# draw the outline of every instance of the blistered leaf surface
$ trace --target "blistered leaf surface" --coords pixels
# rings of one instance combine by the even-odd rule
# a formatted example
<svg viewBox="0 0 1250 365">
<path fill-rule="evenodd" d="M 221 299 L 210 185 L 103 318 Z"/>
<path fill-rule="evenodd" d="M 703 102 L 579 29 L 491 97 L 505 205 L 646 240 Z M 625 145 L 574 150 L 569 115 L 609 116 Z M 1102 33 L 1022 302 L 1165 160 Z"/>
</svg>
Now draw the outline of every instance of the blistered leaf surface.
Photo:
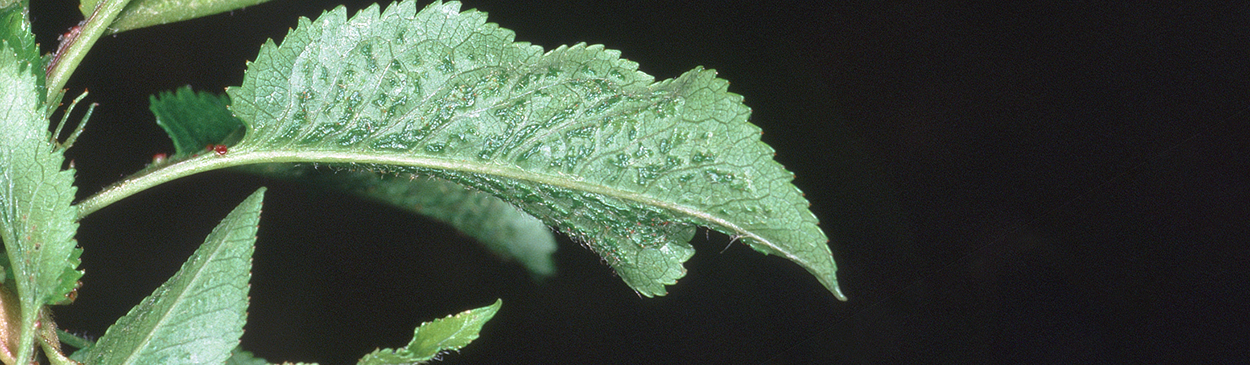
<svg viewBox="0 0 1250 365">
<path fill-rule="evenodd" d="M 463 232 L 505 258 L 515 259 L 537 276 L 542 277 L 554 274 L 555 268 L 551 256 L 556 249 L 555 240 L 549 228 L 540 221 L 492 195 L 431 177 L 395 176 L 369 171 L 348 171 L 341 169 L 318 169 L 310 164 L 263 164 L 241 167 L 245 171 L 275 178 L 304 182 L 327 189 L 351 193 L 442 221 Z M 175 153 L 168 160 L 177 160 L 205 151 L 204 146 L 212 144 L 235 145 L 244 125 L 225 108 L 229 100 L 226 96 L 194 91 L 185 87 L 173 92 L 165 92 L 151 98 L 151 109 L 160 125 L 175 143 Z"/>
<path fill-rule="evenodd" d="M 739 238 L 761 252 L 783 256 L 804 266 L 841 299 L 835 276 L 836 269 L 825 236 L 797 188 L 790 183 L 793 175 L 772 160 L 773 150 L 759 141 L 760 129 L 746 121 L 750 111 L 713 71 L 697 68 L 674 79 L 657 82 L 614 51 L 595 46 L 561 47 L 545 53 L 540 47 L 513 42 L 513 33 L 485 21 L 485 13 L 459 10 L 459 3 L 434 3 L 418 13 L 415 1 L 400 1 L 382 12 L 374 5 L 349 18 L 341 7 L 312 21 L 305 19 L 278 46 L 268 42 L 248 69 L 242 87 L 229 88 L 235 114 L 247 124 L 246 136 L 232 151 L 264 154 L 279 162 L 313 158 L 325 162 L 358 163 L 358 167 L 436 176 L 491 193 L 558 228 L 597 251 L 633 289 L 646 296 L 660 295 L 685 272 L 682 263 L 694 253 L 688 242 L 699 224 Z"/>
<path fill-rule="evenodd" d="M 497 300 L 493 305 L 470 310 L 422 324 L 415 331 L 413 340 L 406 347 L 398 349 L 380 349 L 364 357 L 358 362 L 362 365 L 384 365 L 422 363 L 433 359 L 442 352 L 459 350 L 477 338 L 483 325 L 495 315 L 501 306 L 502 300 Z"/>
<path fill-rule="evenodd" d="M 221 363 L 227 359 L 238 344 L 246 317 L 251 261 L 263 195 L 263 188 L 248 198 L 231 212 L 209 235 L 205 241 L 175 275 L 114 324 L 84 356 L 87 364 L 198 364 Z"/>
</svg>

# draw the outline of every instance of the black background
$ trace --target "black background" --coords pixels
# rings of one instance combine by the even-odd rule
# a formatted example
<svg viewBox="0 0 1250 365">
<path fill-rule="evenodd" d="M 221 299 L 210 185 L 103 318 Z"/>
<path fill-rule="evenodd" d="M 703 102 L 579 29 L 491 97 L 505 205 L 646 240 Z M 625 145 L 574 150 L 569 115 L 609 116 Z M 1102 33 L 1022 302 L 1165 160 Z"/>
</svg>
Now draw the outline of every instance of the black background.
<svg viewBox="0 0 1250 365">
<path fill-rule="evenodd" d="M 417 323 L 503 298 L 504 308 L 470 347 L 444 357 L 444 363 L 955 363 L 1238 362 L 1247 359 L 1250 159 L 1250 51 L 1250 5 L 1240 2 L 1215 7 L 1035 1 L 969 7 L 920 1 L 839 5 L 781 2 L 559 2 L 470 0 L 464 7 L 489 11 L 491 20 L 517 32 L 517 39 L 548 47 L 581 42 L 606 44 L 662 80 L 699 65 L 717 69 L 754 110 L 752 118 L 802 188 L 830 236 L 849 303 L 838 302 L 801 268 L 777 257 L 765 257 L 719 234 L 697 235 L 688 275 L 661 298 L 639 298 L 589 251 L 561 237 L 557 278 L 534 284 L 520 267 L 500 261 L 461 234 L 419 217 L 295 185 L 224 172 L 206 173 L 165 184 L 104 209 L 83 220 L 79 234 L 86 274 L 77 304 L 55 310 L 63 328 L 96 336 L 173 273 L 226 213 L 257 187 L 269 186 L 253 270 L 252 298 L 243 346 L 272 361 L 350 363 L 373 348 L 403 346 Z M 282 0 L 226 14 L 103 38 L 68 85 L 71 97 L 88 87 L 99 109 L 74 150 L 81 198 L 142 167 L 153 154 L 173 150 L 147 110 L 147 95 L 185 85 L 218 92 L 241 81 L 245 65 L 266 38 L 280 39 L 300 16 L 314 17 L 338 2 Z M 35 29 L 46 52 L 75 20 L 71 1 L 34 1 Z M 347 4 L 353 13 L 368 2 Z"/>
</svg>

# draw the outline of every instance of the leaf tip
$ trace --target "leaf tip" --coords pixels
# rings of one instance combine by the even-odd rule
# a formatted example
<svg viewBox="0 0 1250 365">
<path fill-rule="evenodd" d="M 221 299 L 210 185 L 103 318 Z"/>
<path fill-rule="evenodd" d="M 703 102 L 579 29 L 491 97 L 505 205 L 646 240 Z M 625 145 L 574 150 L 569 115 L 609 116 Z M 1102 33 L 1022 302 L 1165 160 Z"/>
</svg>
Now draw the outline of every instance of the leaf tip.
<svg viewBox="0 0 1250 365">
<path fill-rule="evenodd" d="M 844 302 L 848 301 L 848 297 L 842 292 L 836 278 L 831 278 L 827 281 L 822 279 L 822 284 L 840 301 Z"/>
</svg>

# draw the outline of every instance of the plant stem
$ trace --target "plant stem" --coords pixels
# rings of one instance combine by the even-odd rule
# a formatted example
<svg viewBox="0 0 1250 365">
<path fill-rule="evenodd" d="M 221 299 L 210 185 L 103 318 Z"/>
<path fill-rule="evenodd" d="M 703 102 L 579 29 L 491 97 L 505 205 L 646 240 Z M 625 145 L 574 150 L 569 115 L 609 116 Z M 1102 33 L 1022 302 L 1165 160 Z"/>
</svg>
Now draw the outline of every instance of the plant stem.
<svg viewBox="0 0 1250 365">
<path fill-rule="evenodd" d="M 60 342 L 55 322 L 51 315 L 51 310 L 45 306 L 41 309 L 39 320 L 41 324 L 38 330 L 40 332 L 38 341 L 49 361 L 54 365 L 72 365 L 78 363 L 68 358 L 62 351 L 60 347 Z"/>
<path fill-rule="evenodd" d="M 67 34 L 49 62 L 47 70 L 47 87 L 50 96 L 53 90 L 59 90 L 63 88 L 74 71 L 92 47 L 126 6 L 129 0 L 104 0 L 99 3 L 91 16 Z"/>
<path fill-rule="evenodd" d="M 94 212 L 113 203 L 147 189 L 180 178 L 203 172 L 232 167 L 252 164 L 265 163 L 369 163 L 395 164 L 397 162 L 383 159 L 372 161 L 357 154 L 319 151 L 233 151 L 222 154 L 209 151 L 196 156 L 164 166 L 132 175 L 75 204 L 78 211 L 76 219 L 80 220 Z"/>
<path fill-rule="evenodd" d="M 212 170 L 258 162 L 241 159 L 236 155 L 217 156 L 211 152 L 200 155 L 159 168 L 130 176 L 106 188 L 98 193 L 74 205 L 78 208 L 77 220 L 80 220 L 93 212 L 131 195 L 155 186 L 178 178 Z"/>
<path fill-rule="evenodd" d="M 58 340 L 66 345 L 79 349 L 83 349 L 94 345 L 94 342 L 83 337 L 58 329 L 57 332 L 57 336 Z"/>
</svg>

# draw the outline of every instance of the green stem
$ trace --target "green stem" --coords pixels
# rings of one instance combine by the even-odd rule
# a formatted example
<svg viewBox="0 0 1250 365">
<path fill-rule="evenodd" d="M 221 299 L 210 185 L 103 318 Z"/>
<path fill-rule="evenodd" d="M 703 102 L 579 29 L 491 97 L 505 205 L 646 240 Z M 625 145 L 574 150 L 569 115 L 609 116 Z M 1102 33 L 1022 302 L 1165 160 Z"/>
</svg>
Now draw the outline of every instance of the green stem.
<svg viewBox="0 0 1250 365">
<path fill-rule="evenodd" d="M 94 44 L 98 40 L 126 6 L 129 0 L 105 0 L 98 3 L 92 15 L 83 22 L 77 30 L 71 30 L 69 36 L 59 48 L 49 63 L 47 73 L 47 90 L 59 90 L 63 88 L 74 71 Z"/>
<path fill-rule="evenodd" d="M 42 306 L 32 306 L 26 298 L 22 298 L 21 310 L 21 314 L 20 318 L 21 322 L 19 339 L 16 346 L 18 351 L 15 357 L 15 364 L 30 364 L 34 354 L 35 346 L 36 324 Z"/>
<path fill-rule="evenodd" d="M 51 315 L 51 310 L 46 306 L 41 309 L 39 320 L 41 324 L 39 330 L 39 339 L 40 345 L 49 361 L 54 365 L 73 365 L 78 363 L 68 358 L 62 351 L 60 347 L 60 342 L 55 322 Z"/>
<path fill-rule="evenodd" d="M 80 220 L 94 212 L 129 196 L 164 183 L 180 178 L 203 172 L 244 165 L 263 163 L 368 163 L 357 155 L 318 151 L 300 151 L 286 152 L 264 151 L 232 151 L 225 154 L 218 154 L 212 151 L 208 151 L 199 155 L 158 168 L 132 175 L 79 202 L 75 206 L 78 210 L 77 219 Z"/>
<path fill-rule="evenodd" d="M 160 184 L 194 174 L 229 167 L 261 162 L 253 159 L 246 159 L 247 155 L 233 155 L 219 156 L 210 152 L 144 173 L 133 175 L 108 187 L 96 194 L 74 205 L 79 209 L 77 219 L 80 220 L 92 213 L 119 200 Z"/>
<path fill-rule="evenodd" d="M 80 220 L 100 209 L 127 197 L 169 181 L 199 173 L 231 167 L 263 163 L 317 163 L 342 164 L 369 163 L 405 165 L 403 159 L 373 158 L 364 157 L 360 154 L 322 151 L 246 151 L 232 151 L 220 155 L 212 151 L 208 151 L 196 156 L 161 167 L 132 175 L 79 202 L 75 206 L 78 210 L 77 219 Z M 450 164 L 434 162 L 428 162 L 424 164 L 412 164 L 419 166 L 456 169 L 454 162 Z"/>
<path fill-rule="evenodd" d="M 83 337 L 58 329 L 57 332 L 57 337 L 60 342 L 77 349 L 83 349 L 94 345 L 94 342 Z"/>
</svg>

